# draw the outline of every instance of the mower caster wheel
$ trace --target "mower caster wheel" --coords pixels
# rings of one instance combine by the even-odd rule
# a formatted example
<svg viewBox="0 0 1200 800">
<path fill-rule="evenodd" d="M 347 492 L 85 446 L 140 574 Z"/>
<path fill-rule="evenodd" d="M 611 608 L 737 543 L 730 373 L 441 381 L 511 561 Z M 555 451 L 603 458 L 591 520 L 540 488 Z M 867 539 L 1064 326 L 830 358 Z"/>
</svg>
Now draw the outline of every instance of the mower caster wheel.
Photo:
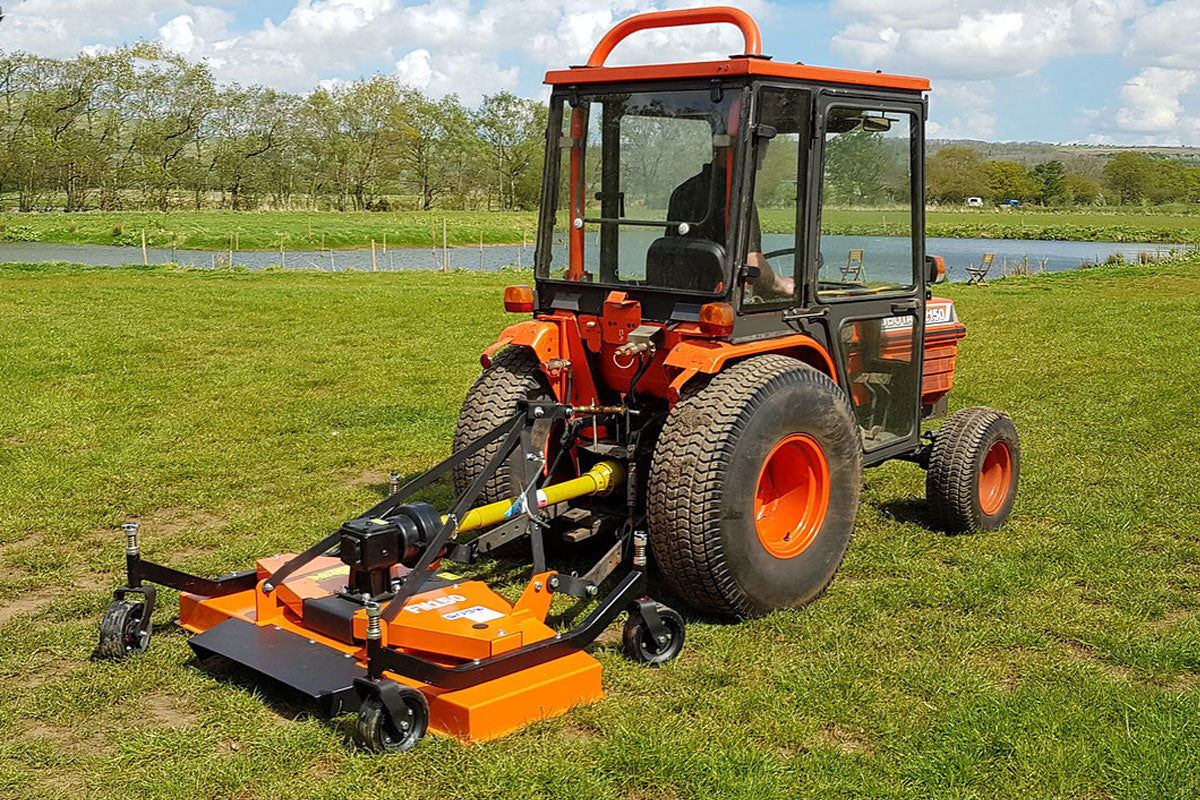
<svg viewBox="0 0 1200 800">
<path fill-rule="evenodd" d="M 410 750 L 425 735 L 429 721 L 429 707 L 424 695 L 418 690 L 406 686 L 399 689 L 398 696 L 403 712 L 395 718 L 378 696 L 368 697 L 360 706 L 355 733 L 355 742 L 364 749 L 379 753 L 396 753 Z"/>
<path fill-rule="evenodd" d="M 145 611 L 145 603 L 126 600 L 114 600 L 108 608 L 99 627 L 99 641 L 96 653 L 97 658 L 108 660 L 119 660 L 145 651 L 148 647 L 151 635 L 150 630 L 141 631 L 142 616 Z"/>
<path fill-rule="evenodd" d="M 642 615 L 632 610 L 624 626 L 622 643 L 624 656 L 635 662 L 652 665 L 661 665 L 677 657 L 681 651 L 685 640 L 685 627 L 684 620 L 678 612 L 662 604 L 656 604 L 656 609 L 665 630 L 665 640 L 656 640 Z"/>
</svg>

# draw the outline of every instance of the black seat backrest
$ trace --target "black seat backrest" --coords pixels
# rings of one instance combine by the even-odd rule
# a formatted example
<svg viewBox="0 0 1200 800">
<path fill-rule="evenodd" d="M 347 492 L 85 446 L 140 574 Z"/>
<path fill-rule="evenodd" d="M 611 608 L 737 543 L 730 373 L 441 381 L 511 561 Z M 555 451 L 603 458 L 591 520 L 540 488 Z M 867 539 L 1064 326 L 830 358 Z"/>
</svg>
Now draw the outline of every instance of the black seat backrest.
<svg viewBox="0 0 1200 800">
<path fill-rule="evenodd" d="M 647 251 L 646 280 L 648 285 L 709 294 L 718 292 L 722 287 L 725 251 L 721 245 L 706 239 L 673 235 L 659 238 L 652 243 Z"/>
</svg>

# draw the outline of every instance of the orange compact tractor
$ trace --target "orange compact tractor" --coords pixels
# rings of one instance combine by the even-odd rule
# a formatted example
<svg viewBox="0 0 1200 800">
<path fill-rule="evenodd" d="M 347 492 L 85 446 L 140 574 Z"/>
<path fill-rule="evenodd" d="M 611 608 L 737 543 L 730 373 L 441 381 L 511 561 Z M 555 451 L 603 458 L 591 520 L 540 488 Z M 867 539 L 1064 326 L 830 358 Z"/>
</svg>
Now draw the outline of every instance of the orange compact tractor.
<svg viewBox="0 0 1200 800">
<path fill-rule="evenodd" d="M 98 654 L 116 659 L 146 648 L 157 583 L 180 590 L 180 622 L 199 656 L 219 655 L 303 693 L 329 714 L 358 712 L 357 740 L 377 750 L 406 750 L 428 729 L 468 740 L 488 739 L 602 696 L 600 665 L 584 648 L 624 613 L 624 652 L 635 661 L 660 664 L 677 656 L 685 637 L 682 616 L 648 597 L 647 570 L 699 614 L 739 619 L 812 602 L 831 582 L 852 538 L 864 468 L 900 458 L 923 466 L 932 514 L 949 531 L 991 530 L 1003 524 L 1014 502 L 1019 469 L 1019 436 L 1007 415 L 979 406 L 955 412 L 937 431 L 922 432 L 924 421 L 943 415 L 964 328 L 951 301 L 932 297 L 929 286 L 945 277 L 942 260 L 924 253 L 923 139 L 928 83 L 923 79 L 778 62 L 761 55 L 759 29 L 745 13 L 730 7 L 639 14 L 616 25 L 597 46 L 586 65 L 548 73 L 551 94 L 535 285 L 508 287 L 504 307 L 530 317 L 507 328 L 482 356 L 483 370 L 462 405 L 451 457 L 300 554 L 262 559 L 249 571 L 207 580 L 140 559 L 135 525 L 128 526 L 128 578 L 102 622 Z M 607 56 L 625 37 L 647 29 L 706 23 L 733 23 L 744 36 L 744 52 L 720 61 L 606 67 Z M 448 561 L 475 563 L 499 548 L 529 553 L 530 579 L 516 600 L 444 570 Z M 891 236 L 846 234 L 835 208 L 876 208 Z M 410 498 L 443 475 L 452 475 L 458 499 L 442 511 Z M 574 628 L 557 628 L 547 613 L 556 594 L 591 607 Z M 546 557 L 573 543 L 579 570 L 555 569 Z"/>
</svg>

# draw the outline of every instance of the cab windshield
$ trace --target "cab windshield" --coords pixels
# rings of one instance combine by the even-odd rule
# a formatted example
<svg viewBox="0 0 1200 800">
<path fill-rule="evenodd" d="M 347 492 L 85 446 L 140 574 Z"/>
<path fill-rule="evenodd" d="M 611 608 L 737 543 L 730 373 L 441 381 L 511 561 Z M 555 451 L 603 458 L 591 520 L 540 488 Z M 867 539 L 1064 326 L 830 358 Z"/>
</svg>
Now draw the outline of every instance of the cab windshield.
<svg viewBox="0 0 1200 800">
<path fill-rule="evenodd" d="M 706 90 L 624 92 L 558 97 L 552 101 L 552 123 L 559 132 L 556 142 L 552 136 L 547 166 L 552 173 L 543 224 L 552 228 L 538 260 L 538 278 L 669 289 L 693 293 L 716 294 L 724 289 L 727 271 L 729 204 L 741 104 L 740 89 Z"/>
</svg>

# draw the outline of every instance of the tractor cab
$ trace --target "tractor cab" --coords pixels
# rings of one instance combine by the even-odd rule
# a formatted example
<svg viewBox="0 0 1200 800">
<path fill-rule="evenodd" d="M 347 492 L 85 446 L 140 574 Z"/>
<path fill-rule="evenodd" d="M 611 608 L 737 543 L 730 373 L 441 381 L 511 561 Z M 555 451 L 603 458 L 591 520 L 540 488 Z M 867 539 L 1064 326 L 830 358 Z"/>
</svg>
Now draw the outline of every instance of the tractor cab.
<svg viewBox="0 0 1200 800">
<path fill-rule="evenodd" d="M 929 366 L 929 391 L 923 391 L 920 355 L 924 350 L 927 286 L 940 275 L 924 252 L 923 171 L 926 79 L 780 63 L 762 55 L 757 26 L 737 8 L 708 8 L 638 15 L 618 24 L 597 46 L 586 66 L 550 72 L 550 119 L 536 271 L 538 313 L 581 313 L 605 331 L 606 302 L 614 292 L 639 306 L 639 321 L 736 345 L 802 334 L 814 346 L 791 353 L 822 368 L 852 391 L 869 462 L 883 460 L 916 446 L 920 419 L 933 415 L 949 386 L 953 352 L 942 352 Z M 737 24 L 743 35 L 745 52 L 722 61 L 640 66 L 605 66 L 609 54 L 623 38 L 646 28 L 714 22 Z M 851 234 L 842 209 L 877 209 L 878 235 Z M 965 332 L 950 312 L 945 321 L 959 338 Z M 608 374 L 604 383 L 624 388 L 619 376 Z"/>
</svg>

